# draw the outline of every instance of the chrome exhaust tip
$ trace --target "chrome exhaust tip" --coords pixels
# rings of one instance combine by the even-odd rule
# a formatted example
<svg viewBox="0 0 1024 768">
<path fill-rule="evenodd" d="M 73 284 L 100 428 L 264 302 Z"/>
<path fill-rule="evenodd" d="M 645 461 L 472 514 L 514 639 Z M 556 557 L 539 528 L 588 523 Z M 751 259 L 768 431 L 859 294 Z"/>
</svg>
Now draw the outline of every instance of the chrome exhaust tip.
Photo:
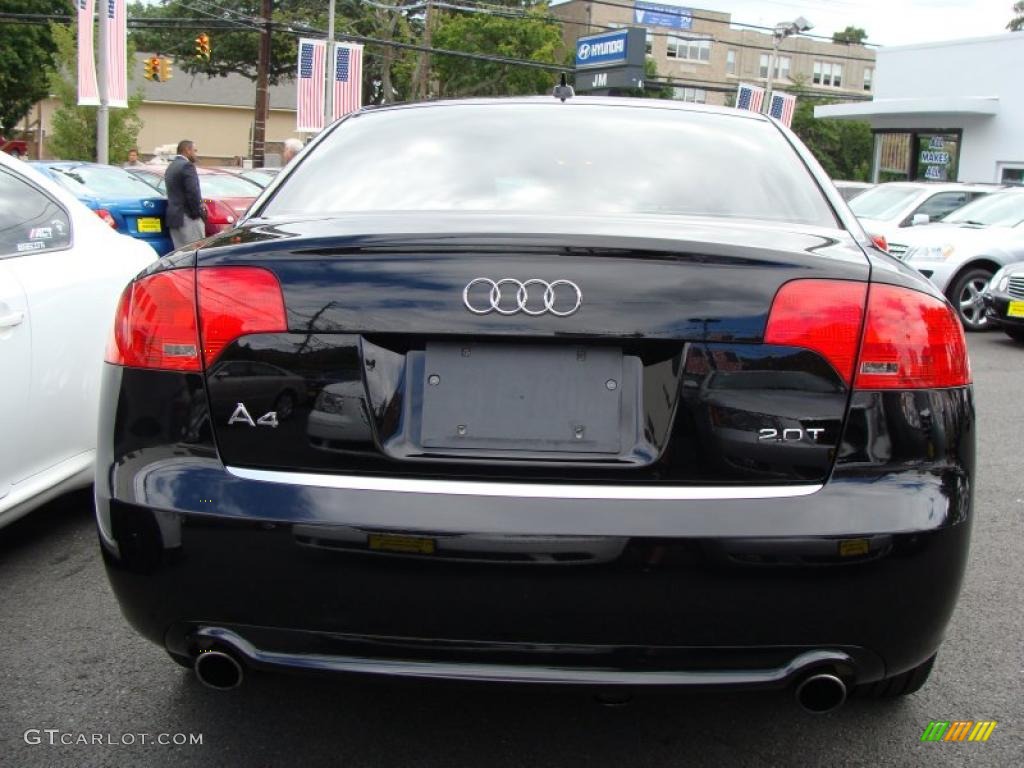
<svg viewBox="0 0 1024 768">
<path fill-rule="evenodd" d="M 809 676 L 797 686 L 795 693 L 796 699 L 799 705 L 809 712 L 819 714 L 830 712 L 842 706 L 847 696 L 847 688 L 842 679 L 833 674 L 820 673 Z"/>
<path fill-rule="evenodd" d="M 194 671 L 200 682 L 206 686 L 218 690 L 228 690 L 238 687 L 242 682 L 244 675 L 242 667 L 234 657 L 221 651 L 212 650 L 200 652 L 194 663 Z"/>
</svg>

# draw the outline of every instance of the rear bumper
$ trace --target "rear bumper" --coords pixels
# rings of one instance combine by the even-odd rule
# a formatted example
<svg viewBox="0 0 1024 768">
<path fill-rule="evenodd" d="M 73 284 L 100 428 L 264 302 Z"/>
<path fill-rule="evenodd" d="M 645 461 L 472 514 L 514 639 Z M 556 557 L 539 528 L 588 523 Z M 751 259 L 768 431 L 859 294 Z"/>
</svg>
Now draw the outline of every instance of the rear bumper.
<svg viewBox="0 0 1024 768">
<path fill-rule="evenodd" d="M 754 499 L 625 500 L 545 498 L 345 489 L 242 478 L 209 459 L 139 456 L 113 469 L 116 485 L 97 482 L 97 510 L 109 577 L 128 620 L 145 636 L 180 656 L 226 647 L 253 667 L 550 683 L 779 687 L 817 667 L 837 671 L 852 682 L 870 682 L 915 666 L 936 651 L 954 606 L 967 556 L 970 486 L 942 473 L 920 473 L 856 482 L 835 482 L 805 495 Z"/>
<path fill-rule="evenodd" d="M 985 303 L 985 312 L 986 318 L 1002 327 L 1024 330 L 1024 318 L 1012 317 L 1007 316 L 1009 303 L 1015 299 L 1007 294 L 991 291 L 983 294 L 983 299 Z"/>
</svg>

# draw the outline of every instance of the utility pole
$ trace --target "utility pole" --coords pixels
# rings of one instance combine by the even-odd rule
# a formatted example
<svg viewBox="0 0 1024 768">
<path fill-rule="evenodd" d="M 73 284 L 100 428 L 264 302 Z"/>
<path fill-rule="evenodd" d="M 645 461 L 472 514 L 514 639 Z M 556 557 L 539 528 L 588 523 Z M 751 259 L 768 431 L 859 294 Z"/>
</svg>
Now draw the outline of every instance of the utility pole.
<svg viewBox="0 0 1024 768">
<path fill-rule="evenodd" d="M 268 84 L 271 50 L 272 12 L 272 0 L 262 0 L 261 14 L 263 23 L 263 27 L 260 34 L 255 112 L 255 120 L 253 132 L 252 158 L 254 167 L 264 167 L 266 128 L 269 109 L 269 93 Z"/>
<path fill-rule="evenodd" d="M 324 101 L 324 125 L 325 129 L 331 122 L 333 114 L 333 98 L 335 70 L 335 61 L 333 50 L 335 31 L 335 0 L 330 0 L 328 15 L 328 33 L 326 47 L 326 65 L 325 69 L 326 79 L 326 95 Z"/>
<path fill-rule="evenodd" d="M 762 113 L 769 114 L 773 91 L 773 82 L 778 54 L 779 47 L 784 36 L 777 26 L 773 34 L 773 47 L 770 56 L 766 87 L 766 95 L 762 109 Z"/>
<path fill-rule="evenodd" d="M 96 161 L 101 164 L 107 164 L 109 160 L 109 87 L 107 75 L 108 65 L 108 25 L 103 17 L 106 12 L 105 3 L 97 3 L 100 17 L 98 40 L 99 58 L 97 81 L 100 102 L 97 114 L 96 145 Z"/>
<path fill-rule="evenodd" d="M 418 67 L 418 77 L 416 85 L 417 97 L 424 99 L 429 97 L 431 58 L 429 50 L 421 51 Z M 432 46 L 432 30 L 433 4 L 432 0 L 427 0 L 426 5 L 424 26 L 423 46 L 428 49 Z"/>
</svg>

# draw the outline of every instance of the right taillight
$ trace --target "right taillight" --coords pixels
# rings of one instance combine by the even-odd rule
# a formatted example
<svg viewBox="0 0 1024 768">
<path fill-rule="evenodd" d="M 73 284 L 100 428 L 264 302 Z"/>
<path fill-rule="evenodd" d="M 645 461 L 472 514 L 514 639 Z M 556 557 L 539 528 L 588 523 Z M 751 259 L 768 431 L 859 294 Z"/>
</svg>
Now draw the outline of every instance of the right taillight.
<svg viewBox="0 0 1024 768">
<path fill-rule="evenodd" d="M 113 229 L 117 229 L 118 225 L 112 214 L 108 210 L 100 208 L 94 211 L 97 216 Z"/>
<path fill-rule="evenodd" d="M 873 284 L 869 291 L 865 328 L 854 385 L 858 389 L 904 389 L 952 387 L 970 384 L 971 376 L 964 331 L 953 309 L 946 302 L 917 291 L 884 284 Z"/>
<path fill-rule="evenodd" d="M 198 372 L 211 365 L 226 346 L 242 335 L 287 331 L 287 323 L 281 288 L 276 276 L 266 269 L 240 266 L 168 270 L 138 279 L 127 287 L 122 295 L 116 312 L 113 332 L 107 348 L 106 362 L 129 367 Z"/>
</svg>

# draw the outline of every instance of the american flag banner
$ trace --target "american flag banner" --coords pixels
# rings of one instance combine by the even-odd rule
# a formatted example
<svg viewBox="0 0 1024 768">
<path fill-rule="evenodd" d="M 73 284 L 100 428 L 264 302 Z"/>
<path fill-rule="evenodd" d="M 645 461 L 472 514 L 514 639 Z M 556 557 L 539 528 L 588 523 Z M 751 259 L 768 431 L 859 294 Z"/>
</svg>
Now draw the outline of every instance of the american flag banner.
<svg viewBox="0 0 1024 768">
<path fill-rule="evenodd" d="M 792 121 L 795 109 L 796 96 L 783 93 L 773 92 L 769 110 L 769 114 L 782 122 L 785 126 L 789 127 Z"/>
<path fill-rule="evenodd" d="M 77 0 L 77 18 L 78 22 L 77 37 L 77 45 L 78 59 L 77 63 L 78 105 L 99 105 L 99 98 L 95 63 L 94 42 L 94 16 L 95 0 Z"/>
<path fill-rule="evenodd" d="M 760 113 L 762 106 L 765 92 L 763 88 L 745 83 L 740 83 L 738 89 L 736 103 L 736 108 Z"/>
<path fill-rule="evenodd" d="M 362 105 L 362 67 L 363 45 L 337 43 L 334 49 L 333 99 L 332 120 L 336 120 L 340 117 L 360 109 Z"/>
<path fill-rule="evenodd" d="M 298 51 L 297 112 L 297 132 L 320 132 L 324 127 L 325 70 L 326 40 L 300 39 Z"/>
<path fill-rule="evenodd" d="M 100 0 L 104 9 L 99 23 L 107 24 L 107 88 L 108 106 L 114 108 L 118 107 L 122 108 L 127 107 L 127 63 L 126 0 Z"/>
</svg>

